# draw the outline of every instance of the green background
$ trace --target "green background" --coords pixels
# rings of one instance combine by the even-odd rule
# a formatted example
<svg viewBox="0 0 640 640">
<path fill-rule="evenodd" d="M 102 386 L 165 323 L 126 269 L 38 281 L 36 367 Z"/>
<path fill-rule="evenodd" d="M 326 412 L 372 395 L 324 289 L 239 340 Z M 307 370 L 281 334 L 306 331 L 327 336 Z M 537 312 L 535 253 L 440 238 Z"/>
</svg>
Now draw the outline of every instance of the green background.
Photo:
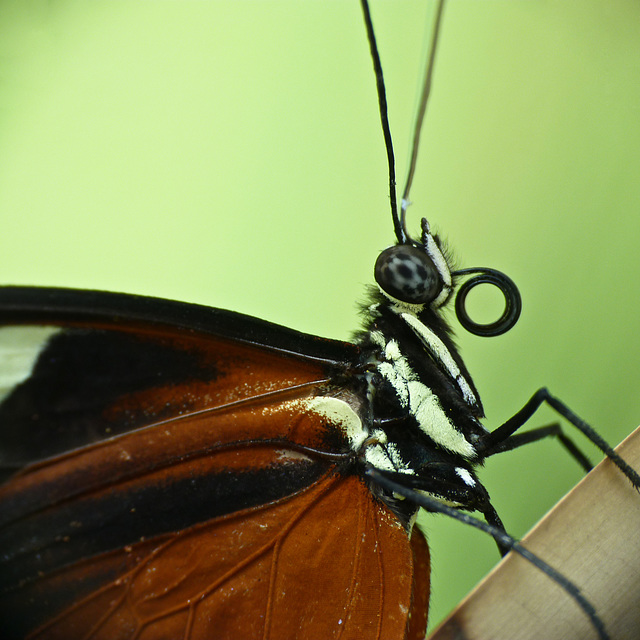
<svg viewBox="0 0 640 640">
<path fill-rule="evenodd" d="M 358 324 L 356 301 L 362 301 L 377 253 L 392 241 L 388 212 L 386 164 L 370 60 L 357 1 L 72 1 L 17 0 L 0 2 L 0 279 L 7 283 L 71 286 L 149 294 L 237 310 L 316 334 L 346 339 Z M 614 444 L 631 431 L 640 419 L 637 366 L 640 353 L 638 267 L 640 192 L 640 6 L 636 0 L 452 0 L 446 9 L 434 85 L 410 212 L 412 228 L 423 214 L 448 238 L 460 266 L 493 265 L 517 281 L 525 303 L 521 321 L 507 336 L 488 340 L 459 333 L 459 344 L 484 400 L 491 429 L 507 418 L 541 385 L 547 385 Z M 509 531 L 519 536 L 580 478 L 580 471 L 554 442 L 535 445 L 490 462 L 481 475 Z M 404 174 L 420 69 L 426 45 L 428 2 L 377 1 L 372 6 L 385 71 L 400 175 Z M 433 623 L 442 617 L 498 559 L 492 540 L 434 515 L 422 519 L 433 551 Z M 537 425 L 555 419 L 546 409 L 535 418 Z"/>
</svg>

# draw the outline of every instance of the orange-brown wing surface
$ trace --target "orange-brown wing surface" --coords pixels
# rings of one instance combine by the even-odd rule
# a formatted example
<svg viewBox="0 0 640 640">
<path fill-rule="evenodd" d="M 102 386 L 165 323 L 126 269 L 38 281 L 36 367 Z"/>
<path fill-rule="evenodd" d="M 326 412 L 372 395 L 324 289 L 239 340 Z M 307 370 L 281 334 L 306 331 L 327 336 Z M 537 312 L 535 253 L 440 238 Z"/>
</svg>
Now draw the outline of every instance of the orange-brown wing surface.
<svg viewBox="0 0 640 640">
<path fill-rule="evenodd" d="M 227 406 L 231 403 L 260 398 L 288 390 L 303 395 L 347 368 L 358 355 L 355 345 L 321 339 L 232 312 L 157 299 L 89 291 L 0 287 L 0 339 L 3 346 L 0 406 L 0 469 L 18 468 L 38 460 L 187 413 Z"/>
<path fill-rule="evenodd" d="M 251 638 L 278 639 L 336 638 L 359 640 L 404 638 L 412 592 L 413 559 L 406 532 L 391 513 L 372 500 L 369 490 L 357 478 L 328 474 L 299 494 L 275 502 L 245 509 L 172 533 L 112 551 L 54 577 L 49 588 L 65 588 L 68 581 L 85 580 L 89 568 L 94 580 L 108 572 L 111 578 L 33 632 L 31 637 L 46 640 L 68 638 L 164 640 L 182 638 L 190 640 Z M 421 634 L 406 637 L 424 638 L 424 627 Z"/>
<path fill-rule="evenodd" d="M 423 537 L 415 530 L 411 541 L 402 525 L 357 476 L 344 434 L 329 418 L 313 410 L 308 400 L 333 393 L 350 400 L 357 412 L 357 398 L 344 382 L 358 357 L 354 345 L 325 341 L 230 312 L 120 295 L 52 290 L 0 289 L 0 346 L 9 376 L 0 405 L 2 464 L 7 472 L 19 468 L 0 487 L 0 614 L 4 637 L 144 639 L 255 638 L 423 638 L 428 598 L 428 555 Z"/>
</svg>

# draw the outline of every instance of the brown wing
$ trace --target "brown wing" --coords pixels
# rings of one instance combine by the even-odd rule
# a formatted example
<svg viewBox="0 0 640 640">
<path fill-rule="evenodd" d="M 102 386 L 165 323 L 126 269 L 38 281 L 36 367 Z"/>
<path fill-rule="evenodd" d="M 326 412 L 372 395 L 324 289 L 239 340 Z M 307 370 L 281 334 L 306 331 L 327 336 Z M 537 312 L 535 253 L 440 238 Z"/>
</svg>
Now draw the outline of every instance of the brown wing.
<svg viewBox="0 0 640 640">
<path fill-rule="evenodd" d="M 334 385 L 350 366 L 351 346 L 331 342 L 327 351 L 345 355 L 341 364 L 335 356 L 323 358 L 316 339 L 283 329 L 269 344 L 255 344 L 264 323 L 226 312 L 222 318 L 253 337 L 253 343 L 214 323 L 214 330 L 129 317 L 113 312 L 79 321 L 55 310 L 41 324 L 64 328 L 45 337 L 28 377 L 16 384 L 0 406 L 4 460 L 23 462 L 43 454 L 54 455 L 25 467 L 0 487 L 0 547 L 4 552 L 0 576 L 0 612 L 6 638 L 114 639 L 287 638 L 415 638 L 424 637 L 428 591 L 428 557 L 423 538 L 415 531 L 412 542 L 397 518 L 372 496 L 348 460 L 338 462 L 323 455 L 345 452 L 347 443 L 337 426 L 304 403 L 312 396 L 338 393 L 358 406 L 356 396 Z M 22 329 L 38 328 L 33 317 L 19 319 L 33 324 Z"/>
<path fill-rule="evenodd" d="M 44 640 L 70 638 L 165 640 L 197 640 L 250 638 L 279 639 L 335 638 L 360 640 L 404 638 L 412 590 L 413 560 L 407 534 L 392 514 L 371 499 L 370 491 L 356 478 L 326 475 L 295 497 L 242 511 L 168 535 L 111 552 L 96 561 L 85 562 L 55 578 L 50 587 L 64 588 L 67 581 L 85 580 L 89 564 L 92 573 L 114 573 L 118 575 L 58 615 L 29 636 Z"/>
</svg>

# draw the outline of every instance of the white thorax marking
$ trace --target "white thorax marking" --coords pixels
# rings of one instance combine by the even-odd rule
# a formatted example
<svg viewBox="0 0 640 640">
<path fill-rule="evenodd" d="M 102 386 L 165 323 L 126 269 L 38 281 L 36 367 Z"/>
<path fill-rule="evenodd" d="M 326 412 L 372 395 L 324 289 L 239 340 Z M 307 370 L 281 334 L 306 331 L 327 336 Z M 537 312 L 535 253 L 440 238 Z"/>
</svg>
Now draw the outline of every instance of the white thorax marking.
<svg viewBox="0 0 640 640">
<path fill-rule="evenodd" d="M 420 381 L 407 359 L 402 353 L 396 340 L 391 340 L 385 344 L 384 338 L 381 332 L 375 331 L 371 333 L 372 340 L 383 348 L 385 360 L 377 365 L 378 372 L 393 386 L 401 406 L 405 407 L 416 420 L 421 430 L 436 443 L 448 450 L 466 457 L 472 457 L 476 454 L 474 447 L 467 441 L 462 432 L 457 429 L 444 411 L 436 394 L 426 385 Z"/>
<path fill-rule="evenodd" d="M 399 315 L 422 342 L 426 348 L 442 366 L 452 380 L 456 383 L 462 394 L 465 402 L 471 406 L 477 406 L 477 399 L 474 394 L 469 383 L 464 377 L 449 350 L 439 337 L 425 325 L 414 315 L 406 312 Z"/>
</svg>

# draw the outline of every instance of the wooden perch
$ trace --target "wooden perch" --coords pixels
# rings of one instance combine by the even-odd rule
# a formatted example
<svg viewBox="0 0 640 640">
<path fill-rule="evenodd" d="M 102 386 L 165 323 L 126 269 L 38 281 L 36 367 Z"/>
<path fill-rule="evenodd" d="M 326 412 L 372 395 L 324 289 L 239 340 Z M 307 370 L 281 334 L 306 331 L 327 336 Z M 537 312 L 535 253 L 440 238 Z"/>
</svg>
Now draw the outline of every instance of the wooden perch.
<svg viewBox="0 0 640 640">
<path fill-rule="evenodd" d="M 605 459 L 556 505 L 523 539 L 522 544 L 575 583 L 594 606 L 604 623 L 611 640 L 640 640 L 640 495 L 610 460 Z M 430 636 L 428 640 L 588 640 L 597 638 L 597 634 L 575 602 L 553 581 L 517 554 L 509 553 Z M 640 427 L 617 447 L 618 453 L 636 470 L 640 469 Z"/>
</svg>

